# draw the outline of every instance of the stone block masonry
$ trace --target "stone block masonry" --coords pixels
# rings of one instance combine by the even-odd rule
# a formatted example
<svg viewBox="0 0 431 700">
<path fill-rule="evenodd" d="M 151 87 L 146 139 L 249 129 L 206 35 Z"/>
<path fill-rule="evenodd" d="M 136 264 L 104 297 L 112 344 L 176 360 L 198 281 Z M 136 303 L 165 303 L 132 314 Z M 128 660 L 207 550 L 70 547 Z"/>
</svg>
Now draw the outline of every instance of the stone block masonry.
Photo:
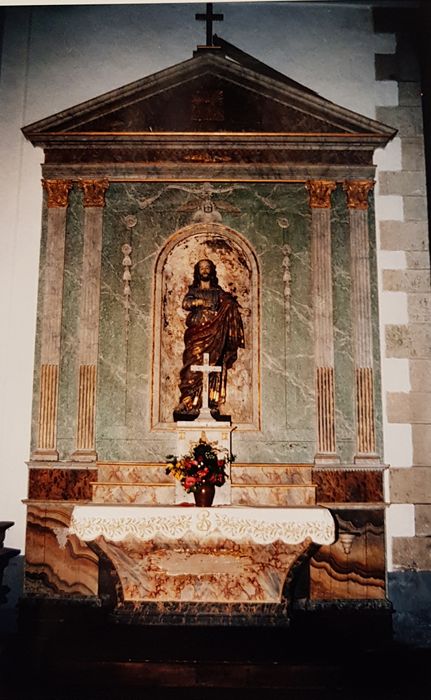
<svg viewBox="0 0 431 700">
<path fill-rule="evenodd" d="M 415 537 L 393 537 L 389 534 L 390 557 L 394 571 L 429 571 L 431 567 L 429 537 L 431 530 L 431 413 L 431 329 L 430 319 L 431 299 L 428 220 L 427 219 L 425 160 L 421 88 L 416 44 L 410 23 L 402 21 L 402 13 L 391 14 L 376 10 L 374 18 L 376 32 L 396 32 L 396 53 L 376 56 L 376 80 L 397 80 L 399 100 L 398 106 L 377 107 L 376 118 L 396 128 L 401 142 L 401 169 L 397 170 L 392 166 L 378 173 L 378 191 L 380 195 L 395 195 L 402 198 L 403 221 L 379 221 L 380 250 L 399 251 L 405 254 L 405 269 L 381 269 L 381 289 L 385 292 L 397 292 L 406 295 L 408 324 L 394 325 L 381 319 L 384 340 L 383 375 L 383 400 L 387 424 L 410 426 L 412 438 L 411 458 L 403 467 L 390 469 L 388 498 L 391 503 L 415 505 Z M 408 361 L 409 373 L 406 386 L 411 385 L 408 392 L 385 392 L 385 358 L 403 358 Z"/>
</svg>

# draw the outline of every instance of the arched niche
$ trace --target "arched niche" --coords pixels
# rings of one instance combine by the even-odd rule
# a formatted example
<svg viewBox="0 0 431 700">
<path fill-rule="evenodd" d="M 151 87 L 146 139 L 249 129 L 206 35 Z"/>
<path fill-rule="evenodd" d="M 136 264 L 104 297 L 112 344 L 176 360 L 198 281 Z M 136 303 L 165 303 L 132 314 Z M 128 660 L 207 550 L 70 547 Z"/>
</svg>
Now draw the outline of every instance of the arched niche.
<svg viewBox="0 0 431 700">
<path fill-rule="evenodd" d="M 173 429 L 173 411 L 179 400 L 179 374 L 182 366 L 183 340 L 187 312 L 182 309 L 182 301 L 193 279 L 193 269 L 196 262 L 204 258 L 210 259 L 215 263 L 220 286 L 237 297 L 244 325 L 245 339 L 245 348 L 238 351 L 238 358 L 228 374 L 227 397 L 224 413 L 231 415 L 233 424 L 240 430 L 260 430 L 260 359 L 259 354 L 260 320 L 259 268 L 256 256 L 249 242 L 239 233 L 219 223 L 197 223 L 182 228 L 173 234 L 159 254 L 155 264 L 154 276 L 153 309 L 152 425 L 152 429 Z"/>
</svg>

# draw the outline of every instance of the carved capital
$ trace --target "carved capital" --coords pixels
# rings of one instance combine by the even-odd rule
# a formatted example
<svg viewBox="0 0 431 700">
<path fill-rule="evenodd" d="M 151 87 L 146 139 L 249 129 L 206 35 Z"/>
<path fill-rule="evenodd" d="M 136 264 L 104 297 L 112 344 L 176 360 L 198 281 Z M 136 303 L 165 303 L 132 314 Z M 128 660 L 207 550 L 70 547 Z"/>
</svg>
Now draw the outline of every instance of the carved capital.
<svg viewBox="0 0 431 700">
<path fill-rule="evenodd" d="M 72 187 L 72 182 L 69 180 L 56 180 L 42 179 L 42 185 L 47 193 L 47 204 L 48 208 L 65 208 L 68 204 L 68 196 L 69 192 Z"/>
<path fill-rule="evenodd" d="M 353 180 L 344 182 L 343 188 L 347 196 L 347 204 L 348 208 L 355 209 L 366 210 L 368 207 L 368 193 L 373 189 L 375 184 L 373 180 Z"/>
<path fill-rule="evenodd" d="M 79 187 L 83 190 L 84 200 L 84 207 L 105 207 L 105 193 L 109 186 L 109 182 L 107 179 L 95 180 L 94 179 L 88 180 L 84 179 L 79 181 Z"/>
<path fill-rule="evenodd" d="M 311 208 L 330 208 L 331 204 L 331 193 L 336 187 L 336 182 L 328 180 L 309 180 L 305 185 L 309 193 L 309 204 Z"/>
</svg>

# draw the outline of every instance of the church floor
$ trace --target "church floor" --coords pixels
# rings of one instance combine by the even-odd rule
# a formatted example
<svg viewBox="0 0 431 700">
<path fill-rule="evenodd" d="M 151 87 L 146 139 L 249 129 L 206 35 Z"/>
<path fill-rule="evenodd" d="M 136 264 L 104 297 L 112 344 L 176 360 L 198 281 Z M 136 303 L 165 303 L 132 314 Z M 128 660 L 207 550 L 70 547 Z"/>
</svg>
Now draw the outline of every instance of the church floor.
<svg viewBox="0 0 431 700">
<path fill-rule="evenodd" d="M 404 648 L 378 636 L 372 626 L 368 626 L 367 641 L 361 633 L 356 639 L 353 623 L 350 635 L 322 620 L 313 628 L 304 631 L 270 628 L 194 628 L 182 626 L 144 627 L 103 624 L 89 614 L 85 623 L 83 618 L 67 619 L 67 614 L 62 617 L 27 617 L 18 632 L 3 638 L 0 645 L 0 700 L 131 700 L 147 698 L 154 700 L 211 700 L 215 699 L 316 700 L 428 700 L 431 696 L 431 650 Z"/>
</svg>

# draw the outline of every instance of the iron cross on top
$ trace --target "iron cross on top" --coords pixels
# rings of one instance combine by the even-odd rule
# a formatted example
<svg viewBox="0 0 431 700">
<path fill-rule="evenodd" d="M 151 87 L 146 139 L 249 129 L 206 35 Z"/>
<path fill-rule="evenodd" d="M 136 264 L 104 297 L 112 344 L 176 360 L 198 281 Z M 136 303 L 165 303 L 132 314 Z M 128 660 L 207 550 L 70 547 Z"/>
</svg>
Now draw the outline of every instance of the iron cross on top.
<svg viewBox="0 0 431 700">
<path fill-rule="evenodd" d="M 206 46 L 213 46 L 213 21 L 223 21 L 224 17 L 223 14 L 213 14 L 213 3 L 206 3 L 206 14 L 200 13 L 195 14 L 195 19 L 198 21 L 206 21 Z"/>
</svg>

